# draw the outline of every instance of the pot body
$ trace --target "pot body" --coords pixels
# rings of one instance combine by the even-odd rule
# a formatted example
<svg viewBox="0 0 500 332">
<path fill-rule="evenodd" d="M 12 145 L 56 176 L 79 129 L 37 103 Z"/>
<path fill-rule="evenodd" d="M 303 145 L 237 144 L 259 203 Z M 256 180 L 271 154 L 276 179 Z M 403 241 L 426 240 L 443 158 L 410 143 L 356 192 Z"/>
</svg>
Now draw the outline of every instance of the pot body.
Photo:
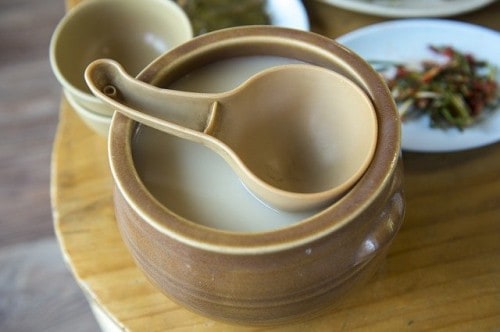
<svg viewBox="0 0 500 332">
<path fill-rule="evenodd" d="M 379 265 L 403 221 L 404 205 L 400 151 L 400 127 L 397 111 L 387 88 L 382 80 L 367 63 L 345 48 L 326 38 L 307 32 L 271 27 L 246 27 L 219 31 L 196 38 L 161 56 L 140 73 L 138 78 L 154 85 L 166 87 L 194 70 L 214 62 L 239 56 L 270 55 L 290 58 L 335 70 L 358 84 L 370 97 L 377 111 L 378 131 L 377 148 L 372 162 L 359 182 L 341 199 L 332 205 L 291 226 L 266 232 L 248 233 L 229 232 L 200 226 L 174 213 L 157 201 L 144 185 L 134 166 L 132 146 L 137 124 L 119 114 L 115 114 L 111 128 L 109 147 L 111 169 L 116 186 L 115 195 L 116 218 L 124 240 L 139 266 L 155 285 L 174 301 L 193 311 L 212 318 L 240 324 L 262 325 L 277 324 L 311 317 L 334 305 L 343 294 L 369 278 Z"/>
</svg>

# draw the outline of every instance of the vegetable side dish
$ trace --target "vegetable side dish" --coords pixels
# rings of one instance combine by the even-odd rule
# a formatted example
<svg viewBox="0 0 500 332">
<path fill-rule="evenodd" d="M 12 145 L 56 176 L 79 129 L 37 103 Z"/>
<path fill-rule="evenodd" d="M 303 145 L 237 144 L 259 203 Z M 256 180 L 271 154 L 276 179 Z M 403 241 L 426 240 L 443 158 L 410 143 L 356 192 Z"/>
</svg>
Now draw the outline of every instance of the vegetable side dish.
<svg viewBox="0 0 500 332">
<path fill-rule="evenodd" d="M 485 61 L 478 60 L 471 54 L 464 54 L 449 46 L 430 46 L 430 50 L 446 58 L 443 63 L 432 61 L 422 61 L 420 69 L 413 69 L 405 65 L 395 64 L 396 73 L 393 78 L 387 79 L 388 85 L 399 108 L 403 121 L 420 116 L 430 116 L 430 127 L 445 128 L 455 127 L 462 130 L 482 119 L 489 112 L 493 112 L 500 104 L 500 97 L 498 85 L 496 78 L 496 67 Z M 381 63 L 374 62 L 375 65 Z"/>
<path fill-rule="evenodd" d="M 194 34 L 199 35 L 208 32 L 224 28 L 243 25 L 247 25 L 270 24 L 270 19 L 265 9 L 266 0 L 175 0 L 181 6 L 189 17 L 193 27 Z"/>
</svg>

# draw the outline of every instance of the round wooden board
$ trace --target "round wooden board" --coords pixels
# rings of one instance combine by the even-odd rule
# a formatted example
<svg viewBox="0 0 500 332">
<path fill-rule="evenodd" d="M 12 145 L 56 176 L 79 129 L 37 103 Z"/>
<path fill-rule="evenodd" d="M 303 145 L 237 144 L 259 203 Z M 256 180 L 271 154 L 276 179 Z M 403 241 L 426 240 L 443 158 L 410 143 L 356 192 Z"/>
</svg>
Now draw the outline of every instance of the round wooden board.
<svg viewBox="0 0 500 332">
<path fill-rule="evenodd" d="M 323 316 L 310 321 L 271 328 L 261 328 L 234 326 L 214 321 L 192 313 L 171 301 L 154 287 L 136 266 L 121 238 L 116 224 L 112 197 L 113 185 L 107 161 L 107 142 L 85 126 L 63 98 L 60 109 L 60 120 L 53 151 L 51 189 L 55 231 L 66 261 L 94 310 L 104 330 L 157 331 L 173 330 L 178 331 L 302 331 L 306 330 L 319 331 L 398 331 L 410 329 L 421 330 L 457 330 L 491 331 L 500 328 L 500 160 L 500 144 L 458 153 L 440 154 L 404 153 L 407 212 L 404 224 L 389 251 L 387 259 L 369 283 L 346 296 L 338 307 Z M 314 4 L 312 15 L 326 31 L 334 31 L 325 17 L 333 12 L 330 6 Z M 477 14 L 496 28 L 499 5 L 492 6 L 497 15 L 485 11 Z M 350 29 L 378 19 L 356 15 L 358 20 L 344 29 Z M 337 18 L 344 20 L 352 14 L 341 11 Z M 480 20 L 475 15 L 469 21 Z"/>
</svg>

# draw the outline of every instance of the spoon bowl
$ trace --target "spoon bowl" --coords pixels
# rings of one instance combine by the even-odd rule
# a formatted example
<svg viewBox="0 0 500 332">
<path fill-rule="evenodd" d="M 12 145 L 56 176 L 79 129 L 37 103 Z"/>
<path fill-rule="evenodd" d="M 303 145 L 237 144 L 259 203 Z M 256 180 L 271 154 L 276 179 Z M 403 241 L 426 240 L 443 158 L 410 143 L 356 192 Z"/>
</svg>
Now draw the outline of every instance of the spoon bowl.
<svg viewBox="0 0 500 332">
<path fill-rule="evenodd" d="M 274 67 L 258 73 L 233 90 L 221 93 L 196 93 L 159 88 L 135 79 L 127 74 L 117 62 L 101 58 L 88 66 L 85 77 L 90 88 L 95 95 L 110 106 L 134 120 L 157 129 L 207 146 L 222 156 L 234 170 L 248 189 L 264 203 L 278 209 L 290 211 L 307 210 L 327 205 L 337 199 L 356 183 L 369 165 L 376 146 L 377 126 L 375 111 L 369 97 L 355 84 L 336 72 L 320 67 L 304 64 L 293 64 Z M 347 161 L 340 157 L 346 149 L 354 149 L 357 153 Z"/>
</svg>

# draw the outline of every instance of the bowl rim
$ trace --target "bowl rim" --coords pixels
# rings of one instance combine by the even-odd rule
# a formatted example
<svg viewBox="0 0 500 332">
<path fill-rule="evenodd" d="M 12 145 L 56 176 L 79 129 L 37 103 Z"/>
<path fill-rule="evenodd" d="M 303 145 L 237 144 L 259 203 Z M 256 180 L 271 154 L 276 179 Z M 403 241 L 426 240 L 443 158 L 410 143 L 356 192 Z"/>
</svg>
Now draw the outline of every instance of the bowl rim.
<svg viewBox="0 0 500 332">
<path fill-rule="evenodd" d="M 328 38 L 315 33 L 274 26 L 247 26 L 220 30 L 199 36 L 167 52 L 155 60 L 140 73 L 136 78 L 154 85 L 169 84 L 165 79 L 165 73 L 169 73 L 171 78 L 180 77 L 183 69 L 189 67 L 202 55 L 207 64 L 216 51 L 229 45 L 240 45 L 252 41 L 260 42 L 264 45 L 271 43 L 291 44 L 299 48 L 312 48 L 318 52 L 332 56 L 342 63 L 367 93 L 376 109 L 378 126 L 377 135 L 377 146 L 372 160 L 365 173 L 344 197 L 310 217 L 283 228 L 260 232 L 237 232 L 211 228 L 197 224 L 173 212 L 159 202 L 147 189 L 142 182 L 134 166 L 131 148 L 131 139 L 135 131 L 137 123 L 120 114 L 115 114 L 112 120 L 108 142 L 108 150 L 110 166 L 116 189 L 143 221 L 161 233 L 193 247 L 216 252 L 238 254 L 252 254 L 278 251 L 303 245 L 340 229 L 363 212 L 390 183 L 397 167 L 400 154 L 401 134 L 399 116 L 395 104 L 385 83 L 367 62 L 344 46 Z"/>
</svg>

